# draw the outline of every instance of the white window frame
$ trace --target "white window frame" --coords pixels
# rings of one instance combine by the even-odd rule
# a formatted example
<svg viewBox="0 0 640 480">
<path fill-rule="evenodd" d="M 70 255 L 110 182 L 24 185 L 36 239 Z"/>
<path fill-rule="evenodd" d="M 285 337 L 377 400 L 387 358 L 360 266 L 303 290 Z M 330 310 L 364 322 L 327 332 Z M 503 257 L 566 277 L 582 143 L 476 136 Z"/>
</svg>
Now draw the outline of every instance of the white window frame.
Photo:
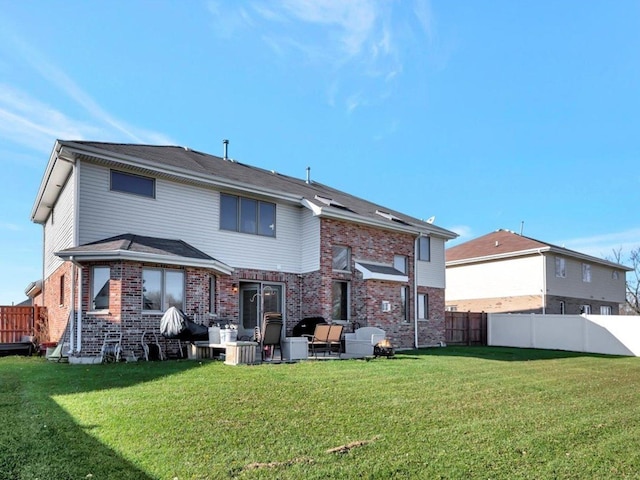
<svg viewBox="0 0 640 480">
<path fill-rule="evenodd" d="M 566 278 L 566 263 L 565 258 L 560 257 L 556 256 L 555 259 L 555 276 L 559 278 Z"/>
<path fill-rule="evenodd" d="M 591 265 L 589 264 L 583 263 L 582 266 L 582 281 L 585 283 L 591 283 Z"/>
<path fill-rule="evenodd" d="M 566 314 L 566 305 L 565 301 L 560 301 L 560 314 L 562 315 Z"/>
<path fill-rule="evenodd" d="M 394 255 L 394 259 L 393 264 L 394 268 L 404 274 L 408 274 L 408 257 L 404 255 Z"/>
<path fill-rule="evenodd" d="M 166 277 L 167 273 L 180 273 L 182 276 L 182 305 L 178 307 L 181 311 L 185 309 L 186 295 L 186 273 L 184 270 L 176 269 L 152 268 L 142 268 L 142 277 L 144 280 L 144 271 L 158 271 L 161 273 L 160 282 L 160 310 L 154 309 L 145 309 L 144 298 L 144 292 L 142 292 L 142 313 L 154 313 L 163 312 L 168 309 L 166 294 Z M 142 282 L 142 288 L 144 288 L 144 282 Z"/>
<path fill-rule="evenodd" d="M 107 291 L 107 303 L 106 307 L 96 308 L 96 297 L 102 290 L 105 286 L 110 284 L 110 267 L 103 265 L 97 265 L 92 267 L 91 276 L 91 293 L 90 302 L 91 300 L 90 309 L 92 311 L 108 311 L 110 306 L 110 296 Z M 96 272 L 99 270 L 107 270 L 107 281 L 102 285 L 97 285 L 96 281 L 99 277 Z"/>
<path fill-rule="evenodd" d="M 351 272 L 351 251 L 350 247 L 342 245 L 334 245 L 332 248 L 332 270 L 336 271 L 340 271 Z M 347 268 L 336 268 L 336 261 L 343 253 L 346 254 L 346 265 L 342 264 L 338 266 L 344 266 Z"/>
<path fill-rule="evenodd" d="M 420 293 L 418 295 L 418 304 L 417 308 L 418 314 L 418 320 L 425 320 L 429 319 L 429 298 L 428 294 Z"/>
<path fill-rule="evenodd" d="M 600 305 L 600 315 L 613 315 L 613 310 L 611 306 L 606 305 L 602 305 L 601 307 Z"/>
<path fill-rule="evenodd" d="M 591 314 L 591 305 L 587 304 L 583 304 L 582 306 L 581 304 L 581 314 L 587 314 L 587 315 Z"/>
<path fill-rule="evenodd" d="M 431 244 L 429 236 L 420 236 L 417 240 L 417 260 L 422 261 L 431 262 Z"/>
</svg>

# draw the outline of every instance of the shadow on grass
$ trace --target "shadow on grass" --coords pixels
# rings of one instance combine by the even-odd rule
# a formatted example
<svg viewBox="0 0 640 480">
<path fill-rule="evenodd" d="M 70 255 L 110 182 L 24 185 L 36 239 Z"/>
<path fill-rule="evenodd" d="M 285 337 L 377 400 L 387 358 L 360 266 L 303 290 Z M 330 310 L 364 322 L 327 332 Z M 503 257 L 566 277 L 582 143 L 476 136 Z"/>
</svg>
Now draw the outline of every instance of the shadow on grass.
<svg viewBox="0 0 640 480">
<path fill-rule="evenodd" d="M 179 361 L 89 366 L 57 364 L 35 357 L 4 357 L 0 361 L 0 422 L 3 426 L 0 435 L 0 478 L 32 479 L 41 478 L 108 478 L 144 480 L 153 478 L 90 434 L 91 430 L 82 427 L 53 400 L 55 396 L 102 390 L 122 388 L 183 372 L 197 366 L 198 362 Z"/>
<path fill-rule="evenodd" d="M 442 348 L 438 347 L 413 350 L 399 352 L 396 358 L 411 358 L 416 359 L 426 356 L 437 356 L 444 357 L 448 356 L 463 357 L 470 357 L 488 360 L 505 361 L 524 361 L 545 360 L 582 357 L 597 357 L 610 359 L 621 358 L 627 358 L 618 356 L 554 350 L 529 349 L 525 348 L 505 347 L 473 346 L 449 346 Z"/>
</svg>

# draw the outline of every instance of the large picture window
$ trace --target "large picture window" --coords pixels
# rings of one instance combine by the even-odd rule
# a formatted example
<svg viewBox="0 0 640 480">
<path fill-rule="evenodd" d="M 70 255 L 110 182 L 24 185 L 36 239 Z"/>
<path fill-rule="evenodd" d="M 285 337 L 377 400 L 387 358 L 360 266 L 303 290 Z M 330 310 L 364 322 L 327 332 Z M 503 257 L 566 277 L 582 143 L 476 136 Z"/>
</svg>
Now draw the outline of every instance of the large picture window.
<svg viewBox="0 0 640 480">
<path fill-rule="evenodd" d="M 144 196 L 152 198 L 155 198 L 155 180 L 154 178 L 131 174 L 113 170 L 111 170 L 111 183 L 110 187 L 112 191 L 116 191 Z"/>
<path fill-rule="evenodd" d="M 234 231 L 265 236 L 275 236 L 276 228 L 276 208 L 275 204 L 258 200 L 226 194 L 221 194 L 220 201 L 220 229 L 225 230 Z"/>
<path fill-rule="evenodd" d="M 109 310 L 109 299 L 110 277 L 110 268 L 106 266 L 97 266 L 93 268 L 91 286 L 91 297 L 92 301 L 91 306 L 92 310 Z"/>
<path fill-rule="evenodd" d="M 332 285 L 332 320 L 349 320 L 348 305 L 348 282 L 340 281 L 334 281 Z"/>
<path fill-rule="evenodd" d="M 185 286 L 184 281 L 184 272 L 180 270 L 150 269 L 143 269 L 143 310 L 148 311 L 165 311 L 172 306 L 184 311 Z"/>
</svg>

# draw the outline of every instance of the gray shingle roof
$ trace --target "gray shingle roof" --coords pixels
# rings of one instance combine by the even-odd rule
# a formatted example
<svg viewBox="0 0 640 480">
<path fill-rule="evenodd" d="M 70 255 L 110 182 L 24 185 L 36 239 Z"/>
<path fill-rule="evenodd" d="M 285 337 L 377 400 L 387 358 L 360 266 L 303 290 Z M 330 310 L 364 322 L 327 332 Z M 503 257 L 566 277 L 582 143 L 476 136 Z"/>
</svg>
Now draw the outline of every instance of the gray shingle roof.
<svg viewBox="0 0 640 480">
<path fill-rule="evenodd" d="M 334 200 L 345 208 L 331 206 L 336 210 L 342 210 L 373 221 L 387 223 L 391 229 L 406 225 L 447 238 L 455 238 L 457 234 L 418 219 L 373 203 L 314 181 L 310 182 L 245 164 L 177 146 L 165 146 L 109 143 L 82 141 L 59 141 L 63 147 L 81 150 L 84 154 L 97 157 L 109 155 L 116 158 L 146 164 L 150 169 L 157 168 L 198 175 L 204 178 L 221 179 L 237 184 L 251 186 L 292 196 L 305 200 L 318 207 L 326 209 L 327 205 L 316 198 L 316 195 Z M 380 215 L 377 211 L 384 211 L 396 218 L 392 219 Z"/>
</svg>

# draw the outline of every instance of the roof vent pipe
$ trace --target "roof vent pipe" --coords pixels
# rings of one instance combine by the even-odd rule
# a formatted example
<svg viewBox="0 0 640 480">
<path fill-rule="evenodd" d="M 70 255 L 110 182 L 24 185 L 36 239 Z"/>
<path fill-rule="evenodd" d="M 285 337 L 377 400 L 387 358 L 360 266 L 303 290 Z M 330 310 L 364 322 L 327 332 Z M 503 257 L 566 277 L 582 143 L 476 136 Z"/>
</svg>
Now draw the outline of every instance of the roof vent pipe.
<svg viewBox="0 0 640 480">
<path fill-rule="evenodd" d="M 228 147 L 229 141 L 228 139 L 224 139 L 223 142 L 223 160 L 228 160 Z"/>
<path fill-rule="evenodd" d="M 311 167 L 307 166 L 306 169 L 306 183 L 309 184 L 310 182 L 310 173 Z"/>
</svg>

